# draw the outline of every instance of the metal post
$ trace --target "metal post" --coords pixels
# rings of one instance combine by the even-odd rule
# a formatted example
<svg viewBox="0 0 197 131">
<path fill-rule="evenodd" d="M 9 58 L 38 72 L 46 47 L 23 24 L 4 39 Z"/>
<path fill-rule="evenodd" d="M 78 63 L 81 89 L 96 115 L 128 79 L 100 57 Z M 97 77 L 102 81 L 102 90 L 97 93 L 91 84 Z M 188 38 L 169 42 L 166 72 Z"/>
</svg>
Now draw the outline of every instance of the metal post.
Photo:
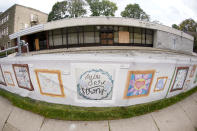
<svg viewBox="0 0 197 131">
<path fill-rule="evenodd" d="M 6 51 L 6 58 L 8 54 L 7 51 L 7 49 Z M 6 49 L 8 48 L 8 44 L 6 44 Z"/>
<path fill-rule="evenodd" d="M 29 54 L 29 50 L 28 43 L 26 43 L 25 47 L 26 45 L 27 54 Z"/>
<path fill-rule="evenodd" d="M 17 41 L 18 51 L 17 55 L 20 56 L 21 54 L 21 48 L 20 41 L 20 37 L 17 37 Z"/>
</svg>

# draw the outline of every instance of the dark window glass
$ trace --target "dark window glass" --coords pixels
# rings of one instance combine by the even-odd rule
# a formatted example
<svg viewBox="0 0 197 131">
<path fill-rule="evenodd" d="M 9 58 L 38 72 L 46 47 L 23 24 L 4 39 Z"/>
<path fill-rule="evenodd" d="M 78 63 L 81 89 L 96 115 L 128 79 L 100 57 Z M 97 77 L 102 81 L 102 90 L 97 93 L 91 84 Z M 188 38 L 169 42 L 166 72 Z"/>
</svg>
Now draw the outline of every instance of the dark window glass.
<svg viewBox="0 0 197 131">
<path fill-rule="evenodd" d="M 142 29 L 142 44 L 145 44 L 145 42 L 146 30 L 144 29 Z"/>
<path fill-rule="evenodd" d="M 94 31 L 94 27 L 96 26 L 84 26 L 84 32 L 93 32 Z"/>
<path fill-rule="evenodd" d="M 134 28 L 134 43 L 139 44 L 141 43 L 141 37 L 142 37 L 141 33 L 141 29 L 139 28 Z"/>
<path fill-rule="evenodd" d="M 128 31 L 129 28 L 127 27 L 119 27 L 119 31 Z"/>
</svg>

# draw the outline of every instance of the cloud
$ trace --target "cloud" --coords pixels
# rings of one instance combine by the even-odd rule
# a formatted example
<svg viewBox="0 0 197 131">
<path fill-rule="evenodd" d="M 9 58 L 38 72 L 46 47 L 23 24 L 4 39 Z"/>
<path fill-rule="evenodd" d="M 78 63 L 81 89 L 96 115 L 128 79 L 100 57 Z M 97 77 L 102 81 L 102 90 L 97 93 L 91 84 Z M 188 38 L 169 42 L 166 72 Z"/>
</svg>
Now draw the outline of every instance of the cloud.
<svg viewBox="0 0 197 131">
<path fill-rule="evenodd" d="M 197 0 L 189 0 L 189 3 L 188 0 L 182 0 L 184 4 L 188 6 L 191 10 L 193 10 L 196 15 L 197 13 Z"/>
<path fill-rule="evenodd" d="M 164 24 L 170 26 L 175 23 L 176 24 L 178 24 L 185 19 L 190 18 L 192 18 L 197 21 L 197 0 L 164 0 L 116 0 L 109 0 L 116 3 L 118 7 L 118 11 L 116 12 L 116 16 L 120 16 L 121 11 L 123 11 L 127 4 L 131 4 L 138 3 L 143 10 L 148 14 L 151 16 L 151 20 L 155 20 L 159 21 Z M 53 5 L 58 1 L 63 1 L 61 0 L 7 0 L 5 3 L 1 0 L 0 3 L 0 11 L 4 11 L 14 4 L 16 3 L 19 4 L 37 9 L 46 13 L 49 13 L 51 10 Z"/>
<path fill-rule="evenodd" d="M 0 0 L 0 12 L 3 12 L 16 3 L 18 3 L 18 0 L 7 0 L 6 2 L 2 0 L 1 2 Z"/>
</svg>

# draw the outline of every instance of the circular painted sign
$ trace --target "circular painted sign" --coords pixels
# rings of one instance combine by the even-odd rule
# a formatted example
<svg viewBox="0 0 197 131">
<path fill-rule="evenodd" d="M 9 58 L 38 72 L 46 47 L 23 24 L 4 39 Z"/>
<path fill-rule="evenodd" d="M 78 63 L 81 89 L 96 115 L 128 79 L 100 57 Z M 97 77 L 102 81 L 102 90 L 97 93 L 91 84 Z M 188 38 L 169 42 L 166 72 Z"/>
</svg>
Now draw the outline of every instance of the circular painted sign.
<svg viewBox="0 0 197 131">
<path fill-rule="evenodd" d="M 99 70 L 93 69 L 85 72 L 81 75 L 77 85 L 77 90 L 79 95 L 85 99 L 94 100 L 99 100 L 106 99 L 104 100 L 111 99 L 111 95 L 110 95 L 112 91 L 113 87 L 113 81 L 111 75 L 107 72 L 104 71 L 100 69 Z"/>
</svg>

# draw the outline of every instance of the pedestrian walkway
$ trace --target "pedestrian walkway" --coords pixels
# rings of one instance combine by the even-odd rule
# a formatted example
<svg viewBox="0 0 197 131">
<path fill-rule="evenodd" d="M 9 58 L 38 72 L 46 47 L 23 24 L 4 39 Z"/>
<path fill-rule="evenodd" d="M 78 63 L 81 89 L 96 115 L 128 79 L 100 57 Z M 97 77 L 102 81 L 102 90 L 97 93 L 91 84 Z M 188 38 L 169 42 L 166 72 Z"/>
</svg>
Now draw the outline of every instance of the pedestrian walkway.
<svg viewBox="0 0 197 131">
<path fill-rule="evenodd" d="M 41 116 L 18 108 L 11 105 L 9 101 L 1 97 L 0 98 L 0 129 L 3 131 L 196 131 L 197 129 L 197 92 L 182 101 L 175 104 L 171 106 L 155 112 L 140 116 L 127 119 L 100 121 L 69 121 L 57 120 L 45 118 Z"/>
</svg>

